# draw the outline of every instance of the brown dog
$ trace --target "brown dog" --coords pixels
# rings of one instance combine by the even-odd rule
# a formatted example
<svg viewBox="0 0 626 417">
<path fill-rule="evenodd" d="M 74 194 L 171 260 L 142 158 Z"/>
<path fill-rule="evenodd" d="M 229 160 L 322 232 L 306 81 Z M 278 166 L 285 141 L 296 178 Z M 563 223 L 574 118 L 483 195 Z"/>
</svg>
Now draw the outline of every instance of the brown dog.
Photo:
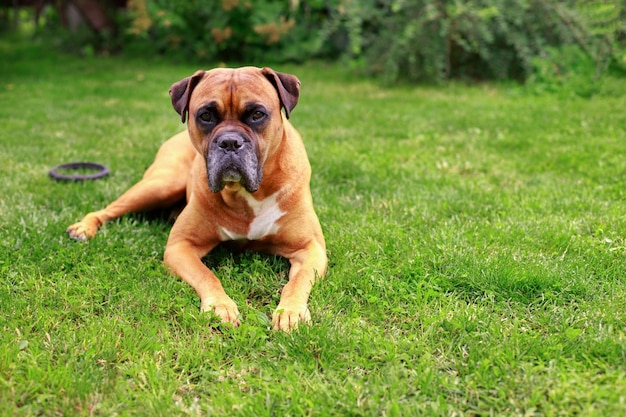
<svg viewBox="0 0 626 417">
<path fill-rule="evenodd" d="M 217 69 L 201 71 L 172 85 L 170 92 L 173 105 L 184 123 L 188 117 L 188 129 L 165 142 L 141 180 L 103 210 L 89 213 L 79 222 L 67 228 L 70 237 L 86 240 L 93 237 L 101 224 L 128 213 L 168 207 L 186 199 L 187 204 L 171 229 L 164 255 L 165 265 L 195 289 L 201 300 L 201 310 L 214 312 L 225 322 L 239 325 L 239 313 L 236 305 L 226 293 L 217 277 L 202 263 L 202 258 L 223 241 L 244 242 L 249 249 L 267 251 L 287 258 L 291 265 L 288 282 L 282 290 L 280 302 L 273 315 L 273 329 L 289 330 L 311 319 L 307 304 L 313 283 L 324 275 L 327 265 L 325 242 L 319 222 L 313 207 L 309 184 L 311 171 L 305 149 L 300 136 L 287 119 L 298 101 L 300 82 L 295 76 L 276 72 L 268 68 L 245 67 L 237 69 Z"/>
</svg>

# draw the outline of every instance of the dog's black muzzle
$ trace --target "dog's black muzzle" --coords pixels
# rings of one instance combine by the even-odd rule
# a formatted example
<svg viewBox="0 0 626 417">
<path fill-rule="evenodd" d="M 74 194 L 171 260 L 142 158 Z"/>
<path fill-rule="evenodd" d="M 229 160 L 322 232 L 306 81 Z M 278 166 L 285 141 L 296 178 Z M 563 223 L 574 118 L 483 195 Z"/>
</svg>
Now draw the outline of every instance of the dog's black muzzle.
<svg viewBox="0 0 626 417">
<path fill-rule="evenodd" d="M 209 188 L 213 192 L 220 192 L 228 182 L 239 183 L 249 192 L 254 192 L 258 189 L 262 175 L 262 171 L 257 154 L 256 148 L 252 140 L 247 135 L 234 131 L 228 131 L 219 134 L 215 137 L 209 146 L 206 159 L 207 163 L 207 175 Z"/>
</svg>

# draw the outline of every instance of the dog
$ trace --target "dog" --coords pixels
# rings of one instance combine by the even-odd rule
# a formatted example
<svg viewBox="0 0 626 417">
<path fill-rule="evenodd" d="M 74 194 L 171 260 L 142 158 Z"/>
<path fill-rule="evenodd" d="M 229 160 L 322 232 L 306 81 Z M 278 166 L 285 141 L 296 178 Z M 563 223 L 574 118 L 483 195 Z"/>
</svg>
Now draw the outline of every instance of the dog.
<svg viewBox="0 0 626 417">
<path fill-rule="evenodd" d="M 183 200 L 186 204 L 172 226 L 164 253 L 164 263 L 167 268 L 194 288 L 200 298 L 201 310 L 214 313 L 224 322 L 239 326 L 240 316 L 237 306 L 225 292 L 219 280 L 201 259 L 222 242 L 235 241 L 249 249 L 286 257 L 290 263 L 289 280 L 282 290 L 279 303 L 272 316 L 272 325 L 275 330 L 289 331 L 310 320 L 308 301 L 313 284 L 326 273 L 327 259 L 325 242 L 320 223 L 313 206 L 310 188 L 311 167 L 300 135 L 288 120 L 299 99 L 300 82 L 296 76 L 275 71 L 270 68 L 243 67 L 235 69 L 218 68 L 207 71 L 201 70 L 173 84 L 169 91 L 173 107 L 187 124 L 187 130 L 175 135 L 163 144 L 142 179 L 104 209 L 90 213 L 67 229 L 69 237 L 81 240 L 92 239 L 102 224 L 131 212 L 140 212 L 171 207 Z"/>
</svg>

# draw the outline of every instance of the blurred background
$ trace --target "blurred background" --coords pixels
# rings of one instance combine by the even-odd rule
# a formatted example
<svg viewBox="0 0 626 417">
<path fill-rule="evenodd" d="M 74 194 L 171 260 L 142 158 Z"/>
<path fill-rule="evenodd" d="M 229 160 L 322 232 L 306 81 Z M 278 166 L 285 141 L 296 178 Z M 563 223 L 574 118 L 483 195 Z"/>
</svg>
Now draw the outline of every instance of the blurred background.
<svg viewBox="0 0 626 417">
<path fill-rule="evenodd" d="M 45 39 L 61 51 L 85 55 L 113 54 L 164 55 L 170 58 L 220 65 L 303 63 L 312 60 L 339 61 L 355 73 L 375 77 L 386 83 L 410 82 L 441 83 L 451 80 L 485 81 L 490 80 L 541 81 L 542 88 L 549 90 L 566 82 L 580 95 L 593 95 L 596 81 L 606 75 L 623 76 L 626 72 L 626 4 L 623 0 L 266 0 L 1 0 L 0 29 L 3 34 L 20 32 L 37 39 Z"/>
</svg>

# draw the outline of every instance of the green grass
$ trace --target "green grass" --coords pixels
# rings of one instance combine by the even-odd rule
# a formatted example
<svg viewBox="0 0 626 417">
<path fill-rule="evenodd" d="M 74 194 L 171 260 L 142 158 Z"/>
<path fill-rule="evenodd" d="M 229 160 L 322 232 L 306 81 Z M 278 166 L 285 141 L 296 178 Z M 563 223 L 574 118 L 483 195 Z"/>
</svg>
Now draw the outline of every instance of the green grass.
<svg viewBox="0 0 626 417">
<path fill-rule="evenodd" d="M 221 250 L 207 258 L 242 313 L 242 326 L 232 330 L 199 313 L 199 302 L 191 287 L 167 274 L 161 262 L 170 225 L 158 216 L 132 215 L 110 224 L 88 245 L 69 240 L 63 230 L 85 213 L 103 206 L 140 178 L 161 142 L 184 127 L 169 103 L 168 86 L 197 69 L 195 65 L 125 57 L 80 59 L 56 54 L 42 43 L 0 39 L 0 346 L 0 416 L 77 415 L 407 416 L 412 415 L 624 415 L 626 411 L 626 97 L 608 95 L 585 99 L 533 95 L 511 86 L 384 87 L 348 76 L 340 66 L 317 64 L 276 68 L 300 76 L 303 94 L 291 120 L 303 135 L 313 167 L 312 192 L 327 240 L 330 263 L 329 275 L 315 287 L 311 297 L 312 324 L 290 334 L 271 331 L 269 319 L 286 278 L 287 264 L 279 258 Z M 46 174 L 52 166 L 77 159 L 107 164 L 112 172 L 107 179 L 86 183 L 52 182 Z"/>
</svg>

